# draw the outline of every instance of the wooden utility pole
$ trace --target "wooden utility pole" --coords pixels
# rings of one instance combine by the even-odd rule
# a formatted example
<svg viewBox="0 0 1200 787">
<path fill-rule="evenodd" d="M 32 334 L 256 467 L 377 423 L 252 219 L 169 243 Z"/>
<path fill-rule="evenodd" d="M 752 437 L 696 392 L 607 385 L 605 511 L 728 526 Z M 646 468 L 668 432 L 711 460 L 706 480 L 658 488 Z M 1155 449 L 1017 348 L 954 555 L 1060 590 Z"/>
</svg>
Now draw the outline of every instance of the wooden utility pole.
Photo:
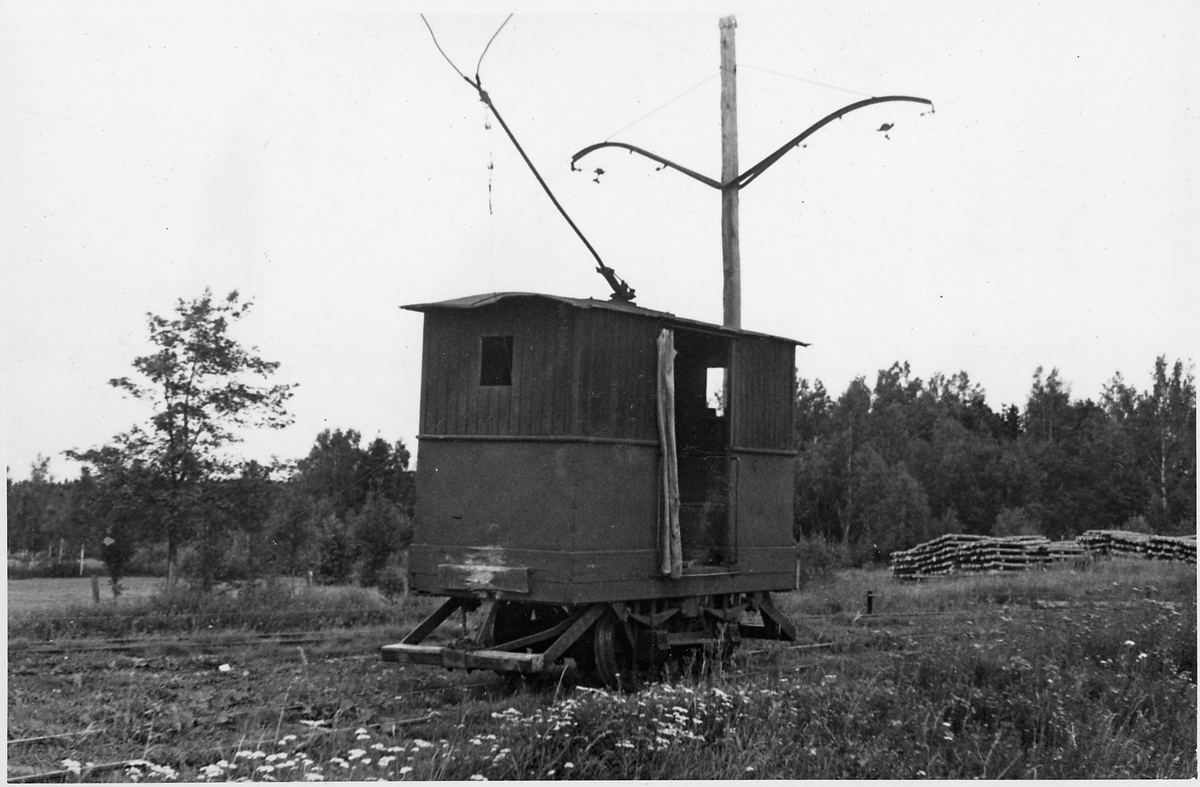
<svg viewBox="0 0 1200 787">
<path fill-rule="evenodd" d="M 668 167 L 722 192 L 722 246 L 724 281 L 723 304 L 724 326 L 736 329 L 741 329 L 740 255 L 739 246 L 739 191 L 751 183 L 790 151 L 798 147 L 813 133 L 850 112 L 878 104 L 893 102 L 912 102 L 932 106 L 930 99 L 899 95 L 867 98 L 845 106 L 813 124 L 755 165 L 740 173 L 738 167 L 735 32 L 736 18 L 732 15 L 720 19 L 722 162 L 720 182 L 629 143 L 608 141 L 588 146 L 573 155 L 571 162 L 572 169 L 580 171 L 575 165 L 581 158 L 601 148 L 619 148 L 647 157 L 664 167 Z M 627 298 L 619 292 L 613 297 L 628 301 L 632 299 L 631 290 Z"/>
<path fill-rule="evenodd" d="M 731 15 L 720 19 L 720 42 L 722 161 L 721 183 L 722 201 L 722 246 L 724 279 L 723 298 L 723 318 L 725 327 L 741 328 L 740 256 L 738 212 L 739 208 L 737 115 L 736 82 L 735 17 Z"/>
</svg>

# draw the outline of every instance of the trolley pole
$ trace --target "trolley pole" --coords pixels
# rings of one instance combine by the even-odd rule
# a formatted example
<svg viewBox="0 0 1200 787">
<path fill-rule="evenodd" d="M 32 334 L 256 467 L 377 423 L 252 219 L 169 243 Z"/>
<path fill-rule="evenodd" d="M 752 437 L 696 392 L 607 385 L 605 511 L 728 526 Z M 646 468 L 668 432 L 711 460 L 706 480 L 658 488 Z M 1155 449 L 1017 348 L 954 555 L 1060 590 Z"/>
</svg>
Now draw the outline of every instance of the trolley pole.
<svg viewBox="0 0 1200 787">
<path fill-rule="evenodd" d="M 720 44 L 722 159 L 721 185 L 722 199 L 722 245 L 724 284 L 723 291 L 723 318 L 725 327 L 740 329 L 741 323 L 740 257 L 739 240 L 739 185 L 736 83 L 735 17 L 731 15 L 720 19 Z"/>
</svg>

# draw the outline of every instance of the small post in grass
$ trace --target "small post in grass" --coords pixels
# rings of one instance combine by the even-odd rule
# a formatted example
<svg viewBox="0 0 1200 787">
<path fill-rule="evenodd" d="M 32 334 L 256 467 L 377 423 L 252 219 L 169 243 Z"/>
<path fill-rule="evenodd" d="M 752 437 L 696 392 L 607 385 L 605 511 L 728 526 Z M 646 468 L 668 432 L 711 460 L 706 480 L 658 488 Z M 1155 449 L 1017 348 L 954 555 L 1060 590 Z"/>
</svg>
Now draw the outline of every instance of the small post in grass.
<svg viewBox="0 0 1200 787">
<path fill-rule="evenodd" d="M 91 581 L 92 593 L 94 604 L 99 605 L 100 603 L 100 591 L 98 575 L 93 571 L 90 577 Z"/>
<path fill-rule="evenodd" d="M 869 590 L 866 597 L 866 614 L 870 615 L 873 614 L 873 608 L 874 596 L 873 591 Z"/>
</svg>

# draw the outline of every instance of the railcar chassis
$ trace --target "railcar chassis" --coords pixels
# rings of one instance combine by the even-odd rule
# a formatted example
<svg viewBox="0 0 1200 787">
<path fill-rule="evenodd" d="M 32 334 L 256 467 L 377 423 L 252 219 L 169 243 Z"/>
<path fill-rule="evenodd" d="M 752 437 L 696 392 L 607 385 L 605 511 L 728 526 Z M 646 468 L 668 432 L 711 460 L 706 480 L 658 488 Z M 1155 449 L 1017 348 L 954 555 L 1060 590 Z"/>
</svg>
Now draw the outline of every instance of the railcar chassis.
<svg viewBox="0 0 1200 787">
<path fill-rule="evenodd" d="M 719 656 L 731 652 L 742 639 L 796 640 L 795 627 L 780 613 L 766 592 L 760 592 L 570 605 L 543 604 L 452 595 L 401 642 L 381 647 L 383 661 L 526 674 L 542 673 L 570 657 L 579 669 L 610 688 L 630 687 L 655 668 L 703 650 Z M 480 610 L 486 602 L 487 609 L 473 636 L 460 636 L 448 645 L 423 644 L 458 611 L 465 615 Z"/>
</svg>

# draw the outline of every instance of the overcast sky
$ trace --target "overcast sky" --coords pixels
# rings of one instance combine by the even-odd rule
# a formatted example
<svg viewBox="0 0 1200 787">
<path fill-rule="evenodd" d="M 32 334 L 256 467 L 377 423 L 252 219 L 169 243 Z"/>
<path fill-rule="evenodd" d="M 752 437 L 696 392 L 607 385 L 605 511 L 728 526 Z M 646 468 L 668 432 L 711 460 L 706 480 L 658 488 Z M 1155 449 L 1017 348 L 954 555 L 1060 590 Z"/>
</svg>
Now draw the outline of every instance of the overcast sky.
<svg viewBox="0 0 1200 787">
<path fill-rule="evenodd" d="M 1198 206 L 1199 13 L 1195 2 L 800 2 L 780 14 L 761 4 L 702 5 L 703 13 L 648 15 L 622 10 L 564 15 L 517 13 L 491 45 L 479 72 L 499 110 L 571 216 L 608 264 L 637 289 L 637 304 L 704 321 L 721 321 L 720 193 L 642 158 L 612 150 L 592 154 L 572 173 L 571 154 L 607 138 L 637 145 L 716 179 L 720 174 L 718 17 L 736 12 L 740 157 L 743 170 L 830 112 L 868 96 L 906 94 L 930 98 L 937 109 L 897 103 L 861 109 L 819 131 L 741 193 L 743 327 L 813 343 L 796 355 L 799 373 L 839 395 L 851 380 L 907 360 L 918 377 L 967 371 L 993 406 L 1024 403 L 1035 367 L 1058 367 L 1077 398 L 1096 398 L 1115 372 L 1146 389 L 1156 355 L 1194 359 Z M 62 450 L 99 446 L 148 414 L 106 384 L 147 351 L 145 313 L 169 314 L 176 300 L 237 289 L 257 304 L 235 335 L 281 364 L 276 381 L 298 383 L 291 428 L 248 436 L 242 451 L 252 458 L 301 458 L 323 428 L 347 428 L 416 446 L 422 317 L 398 306 L 494 291 L 529 291 L 606 299 L 609 287 L 475 94 L 442 57 L 412 6 L 380 3 L 112 4 L 10 3 L 0 26 L 0 233 L 4 267 L 6 463 L 18 479 L 41 452 L 58 478 L 78 475 Z M 426 16 L 447 55 L 469 75 L 504 14 L 437 13 Z"/>
</svg>

